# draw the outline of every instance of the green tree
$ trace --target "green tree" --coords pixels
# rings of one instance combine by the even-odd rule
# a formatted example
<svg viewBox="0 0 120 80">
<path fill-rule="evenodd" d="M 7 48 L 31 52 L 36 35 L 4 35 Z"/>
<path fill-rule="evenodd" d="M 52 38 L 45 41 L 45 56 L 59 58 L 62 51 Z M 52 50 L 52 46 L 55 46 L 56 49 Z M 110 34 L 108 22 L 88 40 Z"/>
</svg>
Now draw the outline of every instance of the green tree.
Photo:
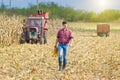
<svg viewBox="0 0 120 80">
<path fill-rule="evenodd" d="M 112 10 L 106 10 L 98 14 L 97 14 L 94 12 L 87 11 L 81 10 L 75 10 L 72 8 L 68 6 L 68 7 L 59 6 L 56 4 L 52 2 L 47 2 L 49 3 L 43 3 L 39 4 L 39 8 L 42 10 L 44 11 L 42 12 L 49 12 L 50 16 L 50 19 L 57 19 L 55 18 L 63 19 L 69 21 L 77 21 L 92 22 L 107 22 L 116 20 L 120 19 L 120 12 L 119 10 L 115 10 L 111 9 Z M 17 15 L 28 16 L 30 14 L 37 14 L 37 6 L 35 5 L 29 4 L 29 7 L 27 8 L 10 8 L 12 9 L 6 8 L 3 4 L 0 9 L 0 13 L 5 14 L 10 16 L 13 15 Z"/>
</svg>

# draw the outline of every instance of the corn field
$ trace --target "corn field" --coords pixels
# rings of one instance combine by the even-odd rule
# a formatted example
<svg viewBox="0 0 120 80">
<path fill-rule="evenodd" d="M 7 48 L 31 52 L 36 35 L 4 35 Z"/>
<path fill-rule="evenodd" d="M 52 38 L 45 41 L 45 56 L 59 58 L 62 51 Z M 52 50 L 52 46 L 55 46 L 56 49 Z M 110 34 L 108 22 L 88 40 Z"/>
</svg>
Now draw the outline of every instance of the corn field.
<svg viewBox="0 0 120 80">
<path fill-rule="evenodd" d="M 21 16 L 13 16 L 9 17 L 5 15 L 0 15 L 0 45 L 2 46 L 6 46 L 7 44 L 7 46 L 12 44 L 13 43 L 17 43 L 19 40 L 20 35 L 19 37 L 20 33 L 21 34 L 22 25 L 21 21 L 22 23 L 22 18 L 19 17 Z"/>
<path fill-rule="evenodd" d="M 9 17 L 4 15 L 0 15 L 0 80 L 120 80 L 120 32 L 119 23 L 110 23 L 112 29 L 109 37 L 101 37 L 97 36 L 96 29 L 96 27 L 97 23 L 78 23 L 80 22 L 74 23 L 68 23 L 68 24 L 73 31 L 74 36 L 73 45 L 73 46 L 69 48 L 68 61 L 66 70 L 60 71 L 58 71 L 58 58 L 56 57 L 52 57 L 52 53 L 54 49 L 54 46 L 56 38 L 56 33 L 60 26 L 61 28 L 61 21 L 63 21 L 58 19 L 54 20 L 50 20 L 49 24 L 48 39 L 48 44 L 43 45 L 37 44 L 27 44 L 27 43 L 19 45 L 18 41 L 19 43 L 19 39 L 22 29 L 22 22 L 23 17 L 19 16 L 13 16 Z"/>
</svg>

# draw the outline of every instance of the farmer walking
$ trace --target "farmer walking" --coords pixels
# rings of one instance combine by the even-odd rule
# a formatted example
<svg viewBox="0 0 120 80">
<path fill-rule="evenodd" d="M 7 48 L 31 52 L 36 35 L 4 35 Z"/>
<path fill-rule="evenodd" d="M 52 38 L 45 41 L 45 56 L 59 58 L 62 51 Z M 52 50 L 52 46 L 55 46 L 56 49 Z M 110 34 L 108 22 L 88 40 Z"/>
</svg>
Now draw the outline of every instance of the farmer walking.
<svg viewBox="0 0 120 80">
<path fill-rule="evenodd" d="M 72 40 L 73 38 L 72 31 L 68 28 L 67 23 L 68 22 L 64 21 L 62 23 L 63 28 L 60 29 L 57 34 L 57 39 L 56 40 L 55 47 L 59 46 L 58 47 L 58 57 L 59 67 L 59 71 L 64 70 L 66 68 L 67 60 L 68 50 L 69 46 L 72 46 Z"/>
</svg>

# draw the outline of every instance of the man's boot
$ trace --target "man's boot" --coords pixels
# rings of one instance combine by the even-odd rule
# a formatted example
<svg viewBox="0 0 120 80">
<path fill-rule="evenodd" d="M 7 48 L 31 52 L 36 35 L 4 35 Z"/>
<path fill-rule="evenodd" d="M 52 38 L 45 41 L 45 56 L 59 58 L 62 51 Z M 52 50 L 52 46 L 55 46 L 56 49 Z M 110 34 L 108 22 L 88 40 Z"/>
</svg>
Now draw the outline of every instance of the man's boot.
<svg viewBox="0 0 120 80">
<path fill-rule="evenodd" d="M 66 62 L 63 62 L 63 71 L 66 67 Z"/>
<path fill-rule="evenodd" d="M 62 62 L 59 62 L 59 71 L 63 70 L 62 69 Z"/>
</svg>

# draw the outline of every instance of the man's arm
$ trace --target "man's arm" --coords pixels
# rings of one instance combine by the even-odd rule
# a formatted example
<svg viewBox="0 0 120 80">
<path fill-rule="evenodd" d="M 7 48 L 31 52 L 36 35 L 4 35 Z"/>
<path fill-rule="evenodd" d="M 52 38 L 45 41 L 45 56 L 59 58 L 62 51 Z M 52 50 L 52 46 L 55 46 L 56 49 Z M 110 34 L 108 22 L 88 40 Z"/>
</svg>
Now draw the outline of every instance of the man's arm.
<svg viewBox="0 0 120 80">
<path fill-rule="evenodd" d="M 56 39 L 55 46 L 53 47 L 57 47 L 58 43 L 59 34 L 58 36 L 59 32 L 60 31 L 58 31 Z"/>
<path fill-rule="evenodd" d="M 69 46 L 73 46 L 73 39 L 72 37 L 69 43 Z"/>
<path fill-rule="evenodd" d="M 73 34 L 71 30 L 70 33 L 70 38 L 69 45 L 72 46 L 73 42 Z"/>
</svg>

